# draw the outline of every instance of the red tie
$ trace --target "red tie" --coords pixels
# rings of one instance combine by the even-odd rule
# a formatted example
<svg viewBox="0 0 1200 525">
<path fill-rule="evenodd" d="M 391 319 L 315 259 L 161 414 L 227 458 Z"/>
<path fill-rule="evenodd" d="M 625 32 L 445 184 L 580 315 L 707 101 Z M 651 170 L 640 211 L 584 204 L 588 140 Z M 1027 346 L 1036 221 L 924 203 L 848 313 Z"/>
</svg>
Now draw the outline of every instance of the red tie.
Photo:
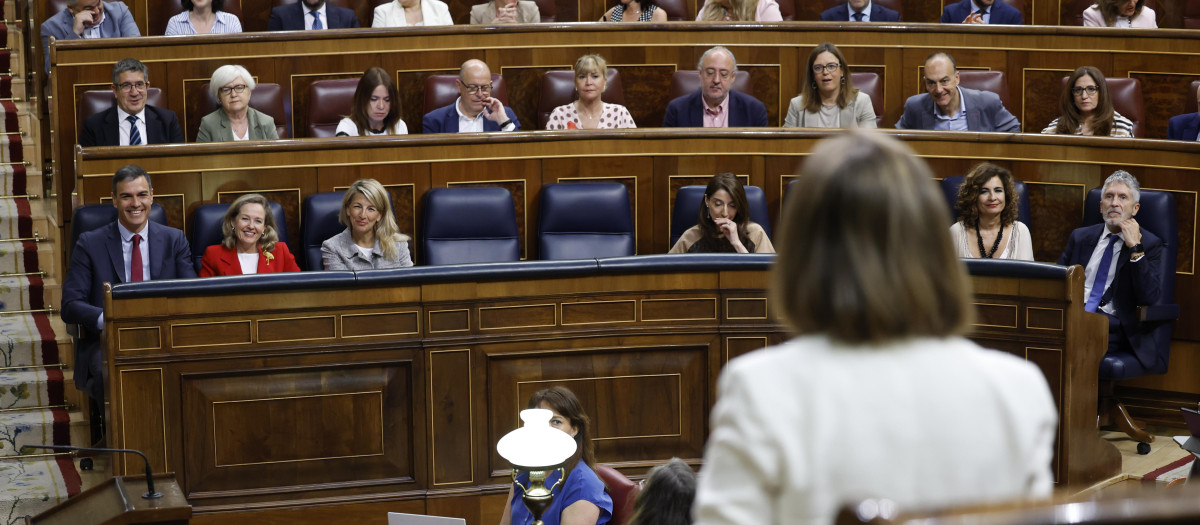
<svg viewBox="0 0 1200 525">
<path fill-rule="evenodd" d="M 132 249 L 130 275 L 130 282 L 139 282 L 143 281 L 143 266 L 142 257 L 140 249 L 140 245 L 141 239 L 140 235 L 136 234 L 132 237 Z"/>
</svg>

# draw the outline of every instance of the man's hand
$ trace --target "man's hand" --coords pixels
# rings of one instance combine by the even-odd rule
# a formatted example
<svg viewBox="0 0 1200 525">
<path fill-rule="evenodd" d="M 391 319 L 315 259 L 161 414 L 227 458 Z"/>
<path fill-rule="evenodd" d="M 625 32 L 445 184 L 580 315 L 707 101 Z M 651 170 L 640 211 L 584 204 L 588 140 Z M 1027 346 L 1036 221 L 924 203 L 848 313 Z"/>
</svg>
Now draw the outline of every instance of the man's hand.
<svg viewBox="0 0 1200 525">
<path fill-rule="evenodd" d="M 1124 242 L 1127 247 L 1131 247 L 1135 246 L 1141 242 L 1141 237 L 1140 226 L 1134 218 L 1131 217 L 1122 221 L 1120 225 L 1124 239 Z"/>
<path fill-rule="evenodd" d="M 85 29 L 94 25 L 93 15 L 91 11 L 84 9 L 75 13 L 74 16 L 73 30 L 77 35 L 82 36 Z"/>
<path fill-rule="evenodd" d="M 493 97 L 490 97 L 484 101 L 485 107 L 489 112 L 487 118 L 498 124 L 502 124 L 506 121 L 509 120 L 503 106 L 502 102 Z"/>
<path fill-rule="evenodd" d="M 979 11 L 976 11 L 967 16 L 961 23 L 968 24 L 983 24 L 985 23 Z"/>
</svg>

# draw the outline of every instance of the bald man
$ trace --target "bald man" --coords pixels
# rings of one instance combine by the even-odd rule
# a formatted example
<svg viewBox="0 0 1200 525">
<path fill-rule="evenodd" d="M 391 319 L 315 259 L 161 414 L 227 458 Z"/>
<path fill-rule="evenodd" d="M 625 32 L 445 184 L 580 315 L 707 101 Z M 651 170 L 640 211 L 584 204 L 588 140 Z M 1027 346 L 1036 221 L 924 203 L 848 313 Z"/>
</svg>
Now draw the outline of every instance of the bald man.
<svg viewBox="0 0 1200 525">
<path fill-rule="evenodd" d="M 491 96 L 494 87 L 490 68 L 483 61 L 472 59 L 463 63 L 456 83 L 460 96 L 453 104 L 434 110 L 424 116 L 422 125 L 423 133 L 446 133 L 512 131 L 520 130 L 520 123 L 510 108 L 506 108 L 501 101 Z"/>
<path fill-rule="evenodd" d="M 1168 140 L 1198 141 L 1200 133 L 1200 112 L 1195 112 L 1172 117 L 1169 121 L 1168 135 L 1167 136 Z M 1192 94 L 1196 97 L 1198 107 L 1200 107 L 1200 87 L 1196 92 Z"/>
</svg>

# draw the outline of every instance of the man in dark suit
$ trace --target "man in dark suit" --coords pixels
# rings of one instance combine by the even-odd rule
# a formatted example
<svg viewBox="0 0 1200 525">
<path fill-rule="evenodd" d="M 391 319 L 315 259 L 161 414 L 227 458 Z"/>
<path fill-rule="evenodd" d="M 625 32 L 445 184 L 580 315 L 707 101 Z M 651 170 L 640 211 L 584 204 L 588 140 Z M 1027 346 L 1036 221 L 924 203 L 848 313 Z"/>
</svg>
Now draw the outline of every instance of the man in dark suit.
<svg viewBox="0 0 1200 525">
<path fill-rule="evenodd" d="M 148 220 L 153 201 L 153 193 L 150 176 L 140 166 L 128 165 L 114 173 L 112 185 L 112 200 L 117 212 L 117 221 L 80 235 L 70 255 L 70 263 L 62 289 L 62 321 L 80 326 L 75 351 L 75 384 L 94 400 L 93 407 L 102 406 L 105 395 L 102 341 L 104 326 L 104 283 L 121 283 L 147 280 L 196 277 L 189 245 L 183 232 Z M 93 428 L 95 442 L 103 437 L 101 425 Z"/>
<path fill-rule="evenodd" d="M 1158 358 L 1153 337 L 1140 324 L 1137 307 L 1154 303 L 1160 296 L 1160 261 L 1163 254 L 1163 242 L 1151 232 L 1142 229 L 1134 218 L 1140 207 L 1140 186 L 1132 174 L 1118 170 L 1108 177 L 1103 186 L 1100 209 L 1104 223 L 1077 229 L 1070 235 L 1067 247 L 1057 262 L 1061 265 L 1083 265 L 1085 269 L 1085 310 L 1106 314 L 1110 320 L 1109 352 L 1131 352 L 1148 369 L 1156 367 Z"/>
<path fill-rule="evenodd" d="M 820 21 L 832 21 L 836 22 L 843 21 L 879 22 L 901 22 L 899 13 L 886 7 L 874 3 L 870 0 L 848 0 L 848 2 L 838 5 L 821 13 Z"/>
<path fill-rule="evenodd" d="M 100 146 L 119 146 L 185 142 L 176 114 L 172 110 L 146 105 L 149 90 L 148 71 L 145 65 L 136 59 L 126 58 L 114 65 L 112 75 L 112 88 L 117 104 L 85 119 L 79 133 L 79 144 L 85 147 Z"/>
<path fill-rule="evenodd" d="M 663 127 L 767 127 L 768 121 L 766 109 L 762 102 L 750 96 L 731 90 L 737 71 L 736 59 L 728 49 L 718 46 L 705 51 L 698 66 L 701 86 L 696 92 L 677 98 L 669 103 L 664 119 Z"/>
<path fill-rule="evenodd" d="M 520 129 L 520 123 L 511 109 L 504 106 L 500 100 L 491 96 L 493 88 L 491 71 L 486 63 L 472 58 L 461 65 L 457 86 L 460 96 L 454 103 L 434 110 L 422 117 L 422 133 L 445 133 L 515 131 Z"/>
<path fill-rule="evenodd" d="M 40 26 L 46 72 L 50 70 L 50 58 L 49 41 L 51 37 L 58 40 L 128 37 L 140 36 L 140 32 L 128 7 L 121 1 L 105 2 L 98 0 L 66 0 L 67 7 L 46 19 Z"/>
<path fill-rule="evenodd" d="M 1172 117 L 1169 121 L 1169 125 L 1167 139 L 1172 140 L 1197 141 L 1200 134 L 1200 112 L 1195 112 Z M 1198 106 L 1200 106 L 1200 87 L 1195 94 Z"/>
<path fill-rule="evenodd" d="M 928 93 L 912 96 L 905 102 L 903 114 L 895 126 L 900 129 L 917 129 L 947 131 L 1006 132 L 1020 132 L 1020 122 L 1004 106 L 998 95 L 992 92 L 975 90 L 959 86 L 959 75 L 953 59 L 948 53 L 935 52 L 926 59 L 924 71 L 924 82 Z"/>
<path fill-rule="evenodd" d="M 1024 23 L 1022 13 L 1002 0 L 998 2 L 994 0 L 964 0 L 948 5 L 944 9 L 940 21 L 942 23 L 995 24 L 1020 25 Z"/>
<path fill-rule="evenodd" d="M 271 11 L 268 24 L 268 31 L 293 30 L 306 30 L 356 28 L 360 27 L 357 17 L 352 10 L 327 4 L 326 0 L 301 0 L 300 2 L 274 7 Z"/>
</svg>

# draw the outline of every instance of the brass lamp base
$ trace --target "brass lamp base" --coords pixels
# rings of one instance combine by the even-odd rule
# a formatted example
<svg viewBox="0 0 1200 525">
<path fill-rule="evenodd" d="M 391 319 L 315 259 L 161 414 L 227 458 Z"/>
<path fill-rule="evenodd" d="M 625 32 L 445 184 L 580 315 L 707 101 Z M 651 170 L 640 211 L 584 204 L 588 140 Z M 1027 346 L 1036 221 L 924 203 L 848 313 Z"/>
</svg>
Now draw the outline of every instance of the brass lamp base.
<svg viewBox="0 0 1200 525">
<path fill-rule="evenodd" d="M 553 501 L 554 496 L 553 491 L 564 481 L 565 473 L 563 467 L 550 470 L 529 470 L 529 487 L 525 487 L 517 481 L 519 469 L 513 469 L 511 475 L 515 486 L 521 489 L 523 503 L 529 510 L 534 518 L 533 525 L 545 525 L 541 519 L 543 514 Z M 553 486 L 546 488 L 545 481 L 549 474 L 556 471 L 560 473 L 559 480 L 555 482 Z"/>
</svg>

